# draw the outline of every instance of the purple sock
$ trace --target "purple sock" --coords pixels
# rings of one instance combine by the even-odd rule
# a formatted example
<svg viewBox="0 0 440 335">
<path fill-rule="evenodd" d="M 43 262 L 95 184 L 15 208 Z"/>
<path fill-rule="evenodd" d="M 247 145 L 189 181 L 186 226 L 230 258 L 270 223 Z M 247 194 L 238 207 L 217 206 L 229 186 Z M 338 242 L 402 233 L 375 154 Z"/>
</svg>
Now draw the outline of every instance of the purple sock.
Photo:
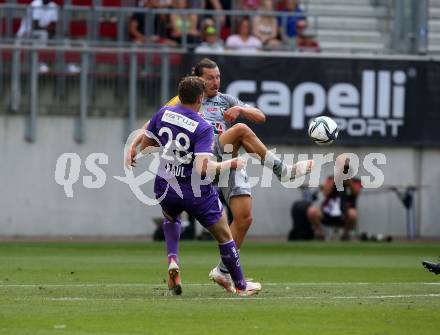
<svg viewBox="0 0 440 335">
<path fill-rule="evenodd" d="M 233 240 L 219 245 L 220 255 L 223 263 L 227 268 L 234 282 L 235 287 L 242 290 L 246 288 L 246 282 L 243 275 L 240 263 L 240 258 L 234 241 Z"/>
<path fill-rule="evenodd" d="M 163 228 L 166 242 L 167 250 L 168 262 L 170 263 L 173 258 L 178 264 L 178 251 L 181 229 L 181 223 L 179 219 L 176 219 L 175 222 L 172 222 L 165 218 L 164 217 Z"/>
</svg>

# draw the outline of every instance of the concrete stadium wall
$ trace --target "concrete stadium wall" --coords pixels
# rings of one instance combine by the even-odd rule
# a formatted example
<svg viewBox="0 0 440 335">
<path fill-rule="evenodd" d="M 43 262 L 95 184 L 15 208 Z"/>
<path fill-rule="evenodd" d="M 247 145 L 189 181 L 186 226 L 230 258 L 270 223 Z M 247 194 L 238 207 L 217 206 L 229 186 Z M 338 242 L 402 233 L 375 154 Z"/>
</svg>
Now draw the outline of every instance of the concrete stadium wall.
<svg viewBox="0 0 440 335">
<path fill-rule="evenodd" d="M 159 207 L 146 206 L 136 199 L 128 185 L 116 180 L 112 176 L 123 176 L 124 120 L 105 118 L 89 119 L 87 125 L 87 141 L 82 145 L 73 140 L 73 119 L 62 117 L 38 117 L 36 142 L 30 143 L 24 140 L 25 121 L 23 117 L 1 115 L 0 120 L 0 235 L 8 236 L 17 235 L 33 236 L 42 235 L 138 235 L 151 234 L 154 230 L 152 218 L 162 215 Z M 363 157 L 370 152 L 383 152 L 387 158 L 387 166 L 382 166 L 386 185 L 425 185 L 418 198 L 419 233 L 423 236 L 440 236 L 440 225 L 437 220 L 440 215 L 440 169 L 440 150 L 407 148 L 337 147 L 324 148 L 313 145 L 296 147 L 277 146 L 277 153 L 325 153 L 331 149 L 337 152 L 354 152 Z M 254 223 L 249 234 L 254 236 L 277 235 L 286 235 L 291 227 L 290 209 L 293 202 L 301 198 L 301 192 L 295 189 L 286 189 L 275 179 L 271 188 L 256 187 L 253 191 L 254 207 Z M 359 230 L 364 231 L 402 236 L 406 234 L 406 220 L 405 211 L 395 193 L 364 191 L 359 200 Z M 77 153 L 82 160 L 80 178 L 73 186 L 74 198 L 67 198 L 62 187 L 55 182 L 55 168 L 58 157 L 65 152 Z M 92 174 L 83 166 L 87 156 L 96 152 L 108 155 L 108 165 L 101 166 L 106 175 L 106 184 L 100 189 L 88 189 L 83 186 L 83 177 Z M 259 176 L 263 170 L 261 166 L 250 166 L 248 172 L 250 176 Z M 152 198 L 152 181 L 142 189 Z M 332 168 L 328 163 L 324 169 L 323 177 L 332 172 Z"/>
</svg>

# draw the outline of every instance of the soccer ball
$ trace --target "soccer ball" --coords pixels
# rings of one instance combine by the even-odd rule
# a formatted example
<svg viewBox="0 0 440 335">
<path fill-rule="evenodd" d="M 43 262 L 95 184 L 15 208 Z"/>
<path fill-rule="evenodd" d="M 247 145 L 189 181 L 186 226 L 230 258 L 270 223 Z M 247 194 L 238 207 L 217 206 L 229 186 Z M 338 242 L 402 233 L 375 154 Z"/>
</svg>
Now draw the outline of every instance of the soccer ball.
<svg viewBox="0 0 440 335">
<path fill-rule="evenodd" d="M 335 121 L 329 117 L 324 116 L 320 116 L 312 120 L 310 123 L 308 131 L 309 136 L 316 144 L 321 145 L 329 145 L 335 141 L 338 135 L 338 129 L 337 125 Z"/>
</svg>

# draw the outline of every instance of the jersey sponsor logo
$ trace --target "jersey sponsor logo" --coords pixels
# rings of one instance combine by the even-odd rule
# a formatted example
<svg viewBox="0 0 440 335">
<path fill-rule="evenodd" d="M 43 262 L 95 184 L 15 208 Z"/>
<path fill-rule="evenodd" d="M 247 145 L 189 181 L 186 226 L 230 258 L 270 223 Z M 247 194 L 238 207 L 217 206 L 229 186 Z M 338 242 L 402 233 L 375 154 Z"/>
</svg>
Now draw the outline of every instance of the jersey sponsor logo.
<svg viewBox="0 0 440 335">
<path fill-rule="evenodd" d="M 165 122 L 178 126 L 187 130 L 193 133 L 194 133 L 199 123 L 199 122 L 193 120 L 185 116 L 175 112 L 168 110 L 166 110 L 162 117 L 162 121 Z"/>
<path fill-rule="evenodd" d="M 216 122 L 212 124 L 214 129 L 214 133 L 220 135 L 224 132 L 224 125 L 220 122 Z"/>
<path fill-rule="evenodd" d="M 302 82 L 291 89 L 285 83 L 278 81 L 265 81 L 259 82 L 252 80 L 241 80 L 230 83 L 227 89 L 228 93 L 237 96 L 244 94 L 257 94 L 256 100 L 258 107 L 268 115 L 279 116 L 290 116 L 291 122 L 291 128 L 296 130 L 305 129 L 310 119 L 326 113 L 335 118 L 340 130 L 345 130 L 350 136 L 367 136 L 378 135 L 382 137 L 388 136 L 397 137 L 401 128 L 404 126 L 405 112 L 406 83 L 411 71 L 406 72 L 401 70 L 392 71 L 382 70 L 377 71 L 364 69 L 361 73 L 361 81 L 359 86 L 355 86 L 352 82 L 337 82 L 327 88 L 316 82 Z"/>
<path fill-rule="evenodd" d="M 208 100 L 207 100 L 203 102 L 203 105 L 208 106 L 225 106 L 229 104 L 225 101 Z"/>
<path fill-rule="evenodd" d="M 208 107 L 207 106 L 206 111 L 210 113 L 215 113 L 219 111 L 221 109 L 217 107 Z"/>
</svg>

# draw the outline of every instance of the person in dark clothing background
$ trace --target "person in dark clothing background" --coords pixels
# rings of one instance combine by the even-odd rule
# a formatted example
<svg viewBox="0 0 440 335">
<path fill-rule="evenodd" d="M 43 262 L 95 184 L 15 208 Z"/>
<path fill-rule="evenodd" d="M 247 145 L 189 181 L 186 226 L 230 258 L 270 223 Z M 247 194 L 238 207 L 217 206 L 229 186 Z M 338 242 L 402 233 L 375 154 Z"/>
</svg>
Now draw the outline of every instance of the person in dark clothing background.
<svg viewBox="0 0 440 335">
<path fill-rule="evenodd" d="M 310 206 L 307 210 L 307 217 L 314 230 L 315 238 L 324 238 L 325 236 L 323 225 L 329 227 L 341 227 L 344 231 L 341 240 L 350 240 L 350 234 L 356 226 L 358 214 L 356 206 L 358 197 L 361 190 L 361 181 L 357 178 L 351 178 L 343 181 L 344 190 L 338 191 L 335 184 L 334 176 L 329 176 L 324 183 L 321 190 L 325 199 L 320 207 Z M 347 160 L 344 166 L 344 174 L 348 173 L 350 166 Z"/>
<path fill-rule="evenodd" d="M 141 44 L 155 43 L 156 44 L 164 44 L 170 46 L 177 46 L 177 43 L 169 38 L 169 34 L 170 22 L 169 15 L 165 14 L 158 14 L 154 15 L 154 22 L 152 26 L 153 30 L 150 36 L 147 36 L 147 32 L 145 31 L 146 25 L 146 16 L 144 12 L 135 12 L 131 17 L 129 23 L 129 32 L 131 40 L 136 43 Z M 145 8 L 156 9 L 163 8 L 159 0 L 144 0 L 138 2 L 138 7 Z"/>
</svg>

